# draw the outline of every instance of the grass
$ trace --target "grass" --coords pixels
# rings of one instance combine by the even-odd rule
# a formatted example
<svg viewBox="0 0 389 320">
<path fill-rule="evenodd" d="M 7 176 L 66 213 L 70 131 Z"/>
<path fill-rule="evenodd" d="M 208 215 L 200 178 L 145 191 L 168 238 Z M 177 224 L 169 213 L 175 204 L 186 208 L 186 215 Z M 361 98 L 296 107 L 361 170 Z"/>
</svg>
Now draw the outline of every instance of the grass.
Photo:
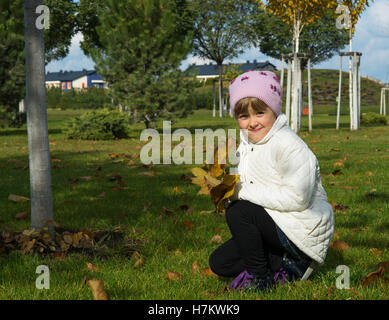
<svg viewBox="0 0 389 320">
<path fill-rule="evenodd" d="M 298 134 L 317 155 L 321 169 L 322 182 L 330 203 L 347 206 L 347 210 L 335 211 L 335 238 L 347 242 L 352 249 L 340 252 L 330 248 L 325 263 L 315 270 L 309 282 L 296 282 L 278 288 L 270 293 L 223 292 L 223 288 L 232 280 L 205 275 L 203 270 L 208 267 L 208 257 L 219 244 L 209 242 L 216 233 L 225 241 L 231 237 L 223 215 L 200 212 L 214 209 L 208 196 L 197 195 L 198 187 L 182 180 L 181 174 L 190 174 L 191 165 L 159 165 L 144 168 L 137 157 L 132 164 L 125 158 L 110 159 L 109 153 L 139 154 L 141 125 L 133 126 L 130 138 L 112 141 L 81 141 L 67 140 L 61 131 L 65 121 L 83 111 L 70 111 L 48 110 L 48 120 L 52 169 L 52 186 L 55 222 L 64 227 L 73 228 L 105 229 L 120 225 L 128 237 L 144 241 L 140 253 L 145 262 L 136 268 L 134 260 L 115 254 L 109 260 L 77 253 L 68 254 L 64 260 L 32 254 L 23 255 L 15 250 L 8 255 L 0 254 L 0 299 L 92 299 L 91 291 L 83 282 L 84 276 L 103 280 L 105 289 L 111 299 L 366 299 L 388 299 L 388 284 L 381 280 L 367 287 L 359 286 L 360 280 L 374 270 L 378 262 L 389 261 L 389 192 L 389 126 L 363 127 L 358 131 L 350 132 L 348 116 L 342 116 L 340 131 L 335 130 L 336 117 L 318 113 L 313 116 L 313 133 L 307 133 L 307 117 L 303 117 L 302 131 Z M 15 220 L 15 214 L 29 210 L 29 203 L 14 203 L 8 200 L 9 193 L 29 197 L 29 172 L 22 167 L 29 164 L 26 127 L 17 129 L 0 129 L 0 230 L 21 230 L 29 228 L 29 220 Z M 212 119 L 210 110 L 198 110 L 189 118 L 176 121 L 171 129 L 186 128 L 192 131 L 196 128 L 235 128 L 234 120 L 228 117 Z M 50 290 L 39 290 L 35 288 L 36 266 L 44 264 L 50 268 Z M 350 271 L 350 290 L 335 289 L 338 265 L 347 265 Z M 117 190 L 111 188 L 118 184 L 109 180 L 109 174 L 118 173 L 130 188 Z M 179 272 L 183 279 L 170 281 L 165 278 L 168 271 Z M 71 180 L 83 176 L 92 176 L 91 180 L 72 183 Z M 198 273 L 192 275 L 192 265 L 196 260 L 201 267 Z M 98 267 L 97 271 L 87 270 L 86 261 Z M 194 210 L 183 211 L 178 208 L 184 204 Z M 164 215 L 163 207 L 174 212 L 171 216 Z M 153 177 L 138 173 L 154 171 Z M 150 201 L 151 205 L 144 211 L 144 204 Z M 160 121 L 156 128 L 163 128 Z M 186 221 L 193 224 L 192 230 Z M 105 197 L 98 196 L 105 191 Z"/>
</svg>

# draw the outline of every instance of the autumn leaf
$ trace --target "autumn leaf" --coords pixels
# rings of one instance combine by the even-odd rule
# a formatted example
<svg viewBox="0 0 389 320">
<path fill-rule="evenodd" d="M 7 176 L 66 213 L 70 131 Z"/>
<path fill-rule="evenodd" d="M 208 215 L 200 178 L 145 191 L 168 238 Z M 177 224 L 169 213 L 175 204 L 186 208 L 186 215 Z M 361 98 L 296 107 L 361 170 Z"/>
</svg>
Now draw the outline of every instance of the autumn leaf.
<svg viewBox="0 0 389 320">
<path fill-rule="evenodd" d="M 209 170 L 211 175 L 217 178 L 221 176 L 225 171 L 226 164 L 228 155 L 228 151 L 233 144 L 236 143 L 234 139 L 233 138 L 229 138 L 228 140 L 220 149 L 217 147 L 214 154 L 213 164 L 210 165 L 210 170 Z"/>
<path fill-rule="evenodd" d="M 9 200 L 15 202 L 25 202 L 30 200 L 30 199 L 26 197 L 13 194 L 9 194 L 8 199 Z"/>
<path fill-rule="evenodd" d="M 192 168 L 191 171 L 195 177 L 193 178 L 192 179 L 192 183 L 197 185 L 201 187 L 201 188 L 198 193 L 199 194 L 210 194 L 210 189 L 222 182 L 212 176 L 203 169 L 201 168 L 195 167 L 197 168 Z"/>
<path fill-rule="evenodd" d="M 199 272 L 201 267 L 198 262 L 199 261 L 194 261 L 192 265 L 192 274 L 195 274 Z"/>
<path fill-rule="evenodd" d="M 183 276 L 179 273 L 178 272 L 168 271 L 166 277 L 166 279 L 170 281 L 179 280 L 183 280 Z"/>
<path fill-rule="evenodd" d="M 217 273 L 216 275 L 208 266 L 208 268 L 204 268 L 203 271 L 203 273 L 207 276 L 218 277 Z"/>
<path fill-rule="evenodd" d="M 210 193 L 212 202 L 215 204 L 216 210 L 218 212 L 225 212 L 225 201 L 234 194 L 236 184 L 239 182 L 239 175 L 232 175 L 227 174 L 223 178 L 222 182 L 216 186 L 211 189 Z"/>
<path fill-rule="evenodd" d="M 193 223 L 189 221 L 185 220 L 184 222 L 183 220 L 183 224 L 188 230 L 192 230 L 194 226 L 194 223 Z"/>
<path fill-rule="evenodd" d="M 379 279 L 380 278 L 382 278 L 385 272 L 385 268 L 381 266 L 375 271 L 370 273 L 365 277 L 361 280 L 360 284 L 363 286 L 368 286 L 373 282 Z"/>
<path fill-rule="evenodd" d="M 222 243 L 223 241 L 220 235 L 215 235 L 215 237 L 214 235 L 210 241 L 212 243 Z"/>
<path fill-rule="evenodd" d="M 342 251 L 351 249 L 351 248 L 346 242 L 339 240 L 334 240 L 330 245 L 331 248 L 338 251 Z"/>
<path fill-rule="evenodd" d="M 89 270 L 94 271 L 98 271 L 98 267 L 94 266 L 92 263 L 88 262 L 86 262 L 87 268 Z"/>
<path fill-rule="evenodd" d="M 378 255 L 382 254 L 382 251 L 377 248 L 371 248 L 370 250 L 374 255 Z"/>
<path fill-rule="evenodd" d="M 91 288 L 94 300 L 109 300 L 107 295 L 105 291 L 104 290 L 104 285 L 102 280 L 96 279 L 86 280 L 86 284 Z"/>
<path fill-rule="evenodd" d="M 26 212 L 19 212 L 21 213 L 17 213 L 15 216 L 15 219 L 19 220 L 28 218 L 28 213 Z"/>
</svg>

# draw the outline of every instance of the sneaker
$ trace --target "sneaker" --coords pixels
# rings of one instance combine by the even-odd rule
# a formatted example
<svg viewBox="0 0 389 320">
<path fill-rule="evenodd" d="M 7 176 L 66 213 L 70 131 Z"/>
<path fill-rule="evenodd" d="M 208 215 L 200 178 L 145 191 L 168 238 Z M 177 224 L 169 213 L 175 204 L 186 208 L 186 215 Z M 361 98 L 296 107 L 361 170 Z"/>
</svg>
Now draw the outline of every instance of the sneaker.
<svg viewBox="0 0 389 320">
<path fill-rule="evenodd" d="M 248 291 L 269 291 L 274 287 L 275 283 L 272 276 L 271 275 L 269 271 L 267 274 L 262 276 L 254 275 L 254 278 L 246 289 Z"/>
<path fill-rule="evenodd" d="M 285 279 L 289 281 L 297 280 L 306 281 L 312 272 L 315 265 L 315 262 L 312 260 L 302 260 L 298 261 L 294 260 L 285 254 L 282 261 L 282 266 L 279 271 L 275 274 L 275 278 L 283 283 Z M 279 278 L 282 277 L 282 279 Z"/>
<path fill-rule="evenodd" d="M 232 282 L 229 286 L 228 289 L 231 290 L 235 289 L 237 290 L 242 288 L 243 287 L 245 288 L 249 286 L 249 285 L 252 281 L 254 277 L 254 276 L 247 272 L 247 270 L 245 270 L 239 274 Z"/>
</svg>

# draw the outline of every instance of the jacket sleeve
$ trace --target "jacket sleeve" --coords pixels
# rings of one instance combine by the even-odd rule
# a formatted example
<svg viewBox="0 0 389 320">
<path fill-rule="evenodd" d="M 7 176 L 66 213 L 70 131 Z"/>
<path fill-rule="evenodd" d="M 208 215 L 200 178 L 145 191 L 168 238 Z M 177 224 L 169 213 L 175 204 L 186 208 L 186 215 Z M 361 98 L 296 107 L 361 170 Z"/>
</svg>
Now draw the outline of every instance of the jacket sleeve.
<svg viewBox="0 0 389 320">
<path fill-rule="evenodd" d="M 263 207 L 279 211 L 302 211 L 308 208 L 310 204 L 315 185 L 316 175 L 318 168 L 318 163 L 316 157 L 307 146 L 300 146 L 297 148 L 288 147 L 280 152 L 280 156 L 276 166 L 278 172 L 281 178 L 282 183 L 278 185 L 274 184 L 270 185 L 262 183 L 259 178 L 255 182 L 250 179 L 240 184 L 239 199 L 247 200 Z"/>
</svg>

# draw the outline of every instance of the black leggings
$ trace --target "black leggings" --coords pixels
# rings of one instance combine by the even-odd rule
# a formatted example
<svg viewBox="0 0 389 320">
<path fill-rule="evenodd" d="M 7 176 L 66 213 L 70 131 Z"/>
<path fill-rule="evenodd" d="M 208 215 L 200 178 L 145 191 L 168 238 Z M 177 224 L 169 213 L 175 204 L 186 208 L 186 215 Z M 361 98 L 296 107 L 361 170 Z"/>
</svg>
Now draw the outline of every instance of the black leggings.
<svg viewBox="0 0 389 320">
<path fill-rule="evenodd" d="M 269 270 L 273 272 L 277 271 L 281 266 L 282 257 L 285 251 L 285 249 L 278 236 L 275 223 L 263 207 L 257 205 L 245 200 L 239 200 L 230 204 L 226 211 L 226 219 L 232 235 L 232 238 L 216 249 L 211 255 L 209 259 L 210 268 L 215 273 L 221 276 L 229 277 L 233 277 L 245 270 L 252 274 L 263 275 Z"/>
</svg>

